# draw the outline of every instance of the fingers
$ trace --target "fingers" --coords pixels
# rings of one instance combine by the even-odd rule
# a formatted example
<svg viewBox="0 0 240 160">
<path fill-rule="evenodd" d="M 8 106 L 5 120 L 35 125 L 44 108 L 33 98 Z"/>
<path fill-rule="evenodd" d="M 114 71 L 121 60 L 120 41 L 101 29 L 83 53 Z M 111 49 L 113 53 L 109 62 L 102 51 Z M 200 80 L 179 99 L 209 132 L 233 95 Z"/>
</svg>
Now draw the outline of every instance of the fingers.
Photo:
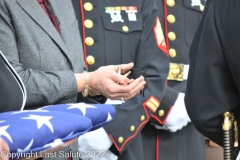
<svg viewBox="0 0 240 160">
<path fill-rule="evenodd" d="M 116 72 L 117 73 L 118 72 L 118 68 L 120 67 L 122 72 L 125 72 L 132 69 L 134 65 L 132 61 L 131 63 L 123 64 L 115 65 L 111 65 L 102 67 L 100 68 L 105 68 L 110 69 Z"/>
<path fill-rule="evenodd" d="M 131 81 L 126 77 L 117 73 L 113 73 L 109 75 L 110 79 L 114 80 L 112 81 L 119 83 L 117 84 L 122 84 L 123 85 L 131 83 Z"/>
<path fill-rule="evenodd" d="M 140 91 L 143 90 L 146 84 L 146 80 L 145 82 L 143 77 L 141 77 L 137 79 L 128 85 L 127 87 L 130 87 L 130 92 L 123 94 L 124 100 L 127 100 L 137 95 L 137 93 L 138 95 Z"/>
<path fill-rule="evenodd" d="M 121 67 L 122 72 L 123 71 L 127 71 L 132 69 L 134 65 L 132 62 L 130 63 L 126 64 L 122 64 L 120 65 Z"/>
<path fill-rule="evenodd" d="M 144 87 L 146 83 L 146 81 L 144 81 L 144 79 L 142 76 L 135 80 L 130 80 L 133 81 L 129 84 L 127 85 L 122 85 L 115 83 L 117 84 L 112 84 L 111 87 L 107 88 L 105 88 L 105 92 L 104 94 L 109 98 L 113 100 L 121 100 L 123 96 L 124 101 L 125 100 L 127 100 L 137 95 Z"/>
<path fill-rule="evenodd" d="M 1 144 L 0 149 L 2 154 L 0 156 L 0 160 L 8 160 L 8 158 L 7 154 L 8 154 L 10 150 L 8 145 L 1 137 L 0 139 L 0 146 Z"/>
<path fill-rule="evenodd" d="M 122 96 L 124 101 L 129 99 L 137 95 L 144 87 L 146 83 L 143 76 L 140 77 L 134 80 L 135 79 L 130 79 L 123 75 L 120 74 L 125 73 L 128 71 L 133 68 L 133 63 L 127 63 L 129 64 L 113 65 L 101 67 L 97 70 L 91 73 L 89 73 L 89 87 L 93 92 L 102 94 L 103 95 L 112 100 L 122 100 Z"/>
</svg>

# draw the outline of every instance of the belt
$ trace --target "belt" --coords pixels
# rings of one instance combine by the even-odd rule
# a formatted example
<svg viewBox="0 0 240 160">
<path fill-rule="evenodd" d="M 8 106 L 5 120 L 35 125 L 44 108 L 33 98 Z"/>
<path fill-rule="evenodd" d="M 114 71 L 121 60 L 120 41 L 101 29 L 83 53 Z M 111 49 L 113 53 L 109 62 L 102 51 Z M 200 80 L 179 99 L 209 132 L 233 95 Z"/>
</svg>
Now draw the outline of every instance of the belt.
<svg viewBox="0 0 240 160">
<path fill-rule="evenodd" d="M 175 63 L 170 63 L 169 73 L 167 79 L 168 80 L 182 81 L 187 80 L 189 68 L 189 65 L 185 64 Z"/>
</svg>

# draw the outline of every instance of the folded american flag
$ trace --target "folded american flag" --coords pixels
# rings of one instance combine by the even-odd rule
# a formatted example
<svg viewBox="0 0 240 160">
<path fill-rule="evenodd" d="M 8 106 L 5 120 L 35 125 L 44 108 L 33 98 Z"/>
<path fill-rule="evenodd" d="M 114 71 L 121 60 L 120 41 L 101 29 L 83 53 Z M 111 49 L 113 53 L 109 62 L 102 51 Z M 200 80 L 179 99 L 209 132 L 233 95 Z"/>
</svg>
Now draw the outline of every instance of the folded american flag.
<svg viewBox="0 0 240 160">
<path fill-rule="evenodd" d="M 36 110 L 31 110 L 15 111 L 0 113 L 0 136 L 6 141 L 10 148 L 10 153 L 23 153 L 38 152 L 53 148 L 57 146 L 62 144 L 67 141 L 75 138 L 91 130 L 102 126 L 111 120 L 114 116 L 116 111 L 114 106 L 103 104 L 91 104 L 80 103 L 76 104 L 63 104 L 47 106 Z"/>
</svg>

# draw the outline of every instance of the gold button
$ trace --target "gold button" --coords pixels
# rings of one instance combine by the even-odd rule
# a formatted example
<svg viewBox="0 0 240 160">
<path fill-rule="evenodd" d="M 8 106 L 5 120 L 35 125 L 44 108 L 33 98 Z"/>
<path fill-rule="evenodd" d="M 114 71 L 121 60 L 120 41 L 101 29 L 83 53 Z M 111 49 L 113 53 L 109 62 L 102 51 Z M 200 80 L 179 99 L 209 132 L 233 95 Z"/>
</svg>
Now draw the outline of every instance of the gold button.
<svg viewBox="0 0 240 160">
<path fill-rule="evenodd" d="M 123 141 L 123 137 L 119 137 L 118 140 L 119 143 L 122 143 Z"/>
<path fill-rule="evenodd" d="M 166 2 L 169 7 L 173 7 L 175 5 L 175 1 L 173 0 L 167 0 Z"/>
<path fill-rule="evenodd" d="M 87 20 L 84 21 L 84 26 L 87 28 L 92 28 L 93 27 L 93 23 L 92 20 L 87 19 Z"/>
<path fill-rule="evenodd" d="M 164 110 L 159 110 L 158 114 L 160 117 L 164 116 Z"/>
<path fill-rule="evenodd" d="M 92 37 L 88 37 L 85 39 L 85 43 L 89 46 L 92 46 L 94 43 L 94 39 Z"/>
<path fill-rule="evenodd" d="M 201 5 L 200 8 L 201 11 L 204 11 L 205 6 Z"/>
<path fill-rule="evenodd" d="M 124 32 L 128 32 L 129 30 L 130 29 L 126 26 L 123 26 L 122 29 Z"/>
<path fill-rule="evenodd" d="M 176 57 L 176 50 L 172 48 L 170 49 L 169 50 L 169 56 L 172 58 Z"/>
<path fill-rule="evenodd" d="M 90 56 L 87 56 L 86 60 L 89 65 L 91 65 L 95 63 L 95 58 L 93 56 L 89 55 Z"/>
<path fill-rule="evenodd" d="M 93 9 L 93 5 L 89 2 L 85 2 L 87 3 L 84 3 L 84 9 L 87 11 L 91 11 Z"/>
<path fill-rule="evenodd" d="M 171 14 L 167 16 L 167 21 L 170 23 L 174 23 L 175 21 L 176 20 L 174 15 Z"/>
<path fill-rule="evenodd" d="M 169 32 L 168 35 L 169 40 L 174 41 L 176 38 L 176 34 L 173 32 Z"/>
<path fill-rule="evenodd" d="M 135 126 L 131 126 L 130 129 L 131 133 L 132 132 L 135 130 Z"/>
<path fill-rule="evenodd" d="M 143 114 L 140 118 L 140 121 L 144 121 L 145 120 L 145 116 Z"/>
</svg>

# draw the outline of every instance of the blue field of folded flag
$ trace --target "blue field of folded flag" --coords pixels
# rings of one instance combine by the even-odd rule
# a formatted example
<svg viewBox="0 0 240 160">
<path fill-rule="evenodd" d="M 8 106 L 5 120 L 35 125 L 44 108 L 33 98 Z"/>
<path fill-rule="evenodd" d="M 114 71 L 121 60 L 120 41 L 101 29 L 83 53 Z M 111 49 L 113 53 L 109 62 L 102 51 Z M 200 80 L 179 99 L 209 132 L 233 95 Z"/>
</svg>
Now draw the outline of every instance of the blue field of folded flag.
<svg viewBox="0 0 240 160">
<path fill-rule="evenodd" d="M 22 153 L 37 152 L 46 150 L 57 146 L 62 144 L 67 141 L 75 138 L 89 131 L 99 128 L 103 126 L 113 119 L 115 115 L 116 111 L 114 106 L 110 105 L 102 104 L 95 104 L 76 103 L 72 104 L 62 104 L 47 106 L 34 110 L 13 111 L 9 112 L 0 113 L 0 136 L 6 141 L 10 148 L 10 153 Z"/>
</svg>

